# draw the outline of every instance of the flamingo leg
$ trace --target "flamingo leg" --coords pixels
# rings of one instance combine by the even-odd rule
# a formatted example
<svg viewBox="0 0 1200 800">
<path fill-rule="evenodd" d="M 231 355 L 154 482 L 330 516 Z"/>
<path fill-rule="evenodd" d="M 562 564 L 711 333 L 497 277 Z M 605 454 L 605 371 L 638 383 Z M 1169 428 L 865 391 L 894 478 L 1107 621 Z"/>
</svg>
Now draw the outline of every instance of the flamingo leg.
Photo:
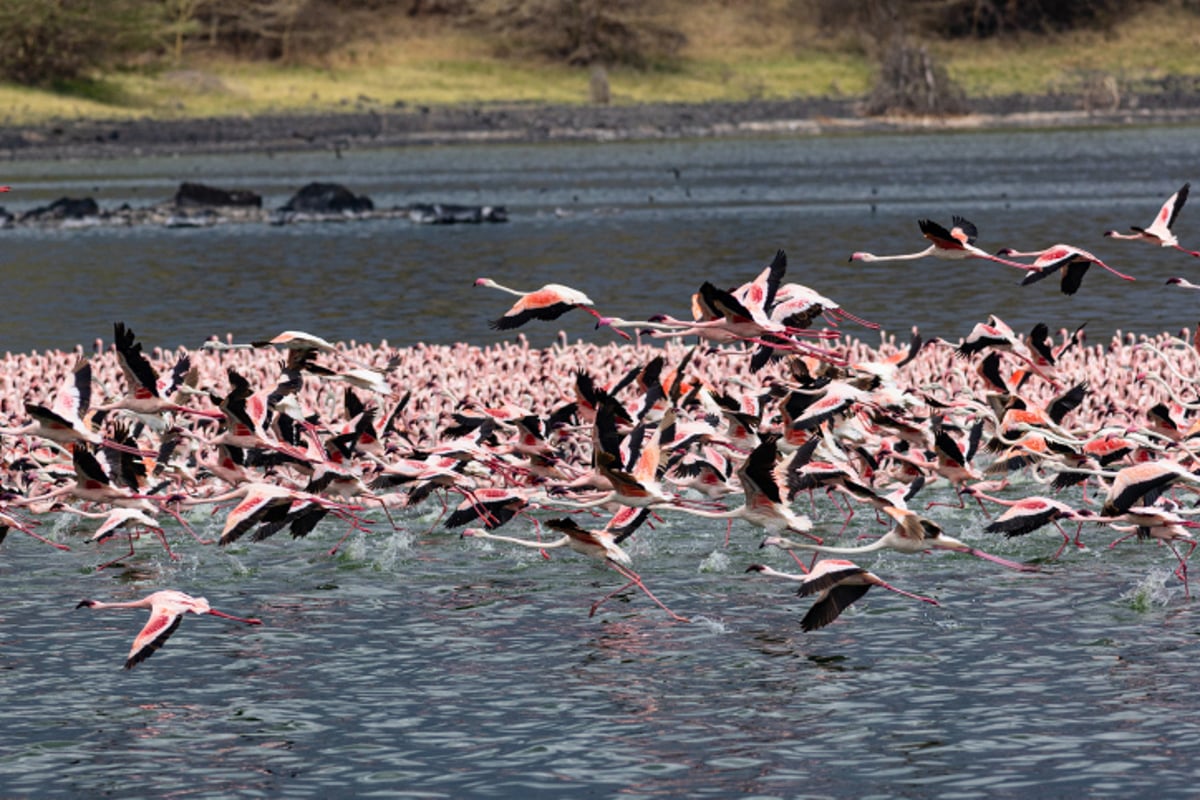
<svg viewBox="0 0 1200 800">
<path fill-rule="evenodd" d="M 97 571 L 102 570 L 129 557 L 133 556 L 135 552 L 133 544 L 133 536 L 132 532 L 127 530 L 126 532 L 129 546 L 128 552 L 116 558 L 99 565 L 96 568 Z"/>
<path fill-rule="evenodd" d="M 1017 563 L 974 548 L 963 551 L 972 555 L 1015 570 L 1025 572 L 1040 572 L 1041 570 L 1035 565 Z"/>
<path fill-rule="evenodd" d="M 236 616 L 210 608 L 207 613 L 214 616 L 253 625 L 263 625 L 262 621 L 256 618 L 245 618 Z"/>
<path fill-rule="evenodd" d="M 172 560 L 179 560 L 179 558 L 171 549 L 169 545 L 163 529 L 155 527 L 148 527 L 147 529 L 154 533 L 162 543 L 167 553 L 168 557 Z M 131 543 L 131 551 L 132 549 L 132 541 Z"/>
<path fill-rule="evenodd" d="M 872 582 L 881 588 L 885 589 L 906 597 L 940 607 L 940 603 L 935 599 L 911 593 L 893 586 L 890 584 L 880 579 Z"/>
<path fill-rule="evenodd" d="M 31 529 L 23 526 L 14 526 L 16 530 L 19 530 L 37 540 L 63 551 L 69 551 L 70 547 L 64 544 L 57 543 L 32 531 Z"/>
<path fill-rule="evenodd" d="M 677 621 L 686 622 L 691 622 L 688 618 L 679 615 L 672 611 L 661 602 L 644 584 L 641 578 L 632 570 L 615 563 L 609 560 L 609 565 L 619 573 L 631 581 L 625 588 L 631 585 L 635 585 L 645 593 L 652 601 L 666 612 L 670 616 Z M 593 613 L 597 606 L 594 606 L 592 612 Z"/>
</svg>

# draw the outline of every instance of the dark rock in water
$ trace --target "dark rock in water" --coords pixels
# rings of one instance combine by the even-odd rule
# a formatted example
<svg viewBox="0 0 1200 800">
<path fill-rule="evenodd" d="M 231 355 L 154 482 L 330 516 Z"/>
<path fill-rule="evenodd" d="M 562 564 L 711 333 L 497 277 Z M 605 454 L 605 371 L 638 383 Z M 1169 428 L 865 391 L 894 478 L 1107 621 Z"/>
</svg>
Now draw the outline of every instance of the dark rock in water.
<svg viewBox="0 0 1200 800">
<path fill-rule="evenodd" d="M 505 206 L 468 206 L 436 203 L 434 204 L 413 204 L 408 207 L 409 217 L 413 222 L 424 224 L 452 224 L 461 223 L 504 222 L 508 220 Z"/>
<path fill-rule="evenodd" d="M 283 212 L 334 213 L 360 213 L 372 211 L 375 207 L 370 198 L 364 195 L 355 195 L 341 184 L 314 182 L 303 187 L 283 206 L 279 210 Z"/>
<path fill-rule="evenodd" d="M 74 198 L 62 197 L 48 205 L 35 208 L 24 213 L 21 217 L 21 221 L 34 220 L 50 220 L 79 219 L 98 216 L 100 212 L 98 205 L 93 198 Z"/>
<path fill-rule="evenodd" d="M 262 196 L 249 190 L 227 190 L 199 183 L 185 182 L 180 185 L 174 198 L 175 205 L 179 207 L 216 207 L 229 206 L 262 208 Z"/>
<path fill-rule="evenodd" d="M 0 207 L 0 227 L 7 227 L 11 225 L 16 217 L 4 207 Z"/>
</svg>

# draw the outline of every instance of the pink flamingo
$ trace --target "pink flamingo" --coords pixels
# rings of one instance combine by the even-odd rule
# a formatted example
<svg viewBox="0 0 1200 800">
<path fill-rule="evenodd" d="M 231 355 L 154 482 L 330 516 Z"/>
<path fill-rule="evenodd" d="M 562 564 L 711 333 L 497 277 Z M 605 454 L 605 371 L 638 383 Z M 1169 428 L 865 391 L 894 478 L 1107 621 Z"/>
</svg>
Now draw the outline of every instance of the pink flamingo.
<svg viewBox="0 0 1200 800">
<path fill-rule="evenodd" d="M 566 547 L 587 557 L 604 563 L 627 579 L 628 583 L 597 601 L 590 607 L 589 618 L 606 601 L 631 586 L 636 586 L 676 621 L 689 622 L 687 618 L 679 615 L 669 609 L 649 591 L 640 577 L 632 569 L 632 559 L 618 544 L 631 535 L 648 515 L 648 510 L 643 509 L 632 516 L 630 510 L 626 509 L 617 514 L 602 530 L 586 530 L 569 518 L 550 519 L 545 522 L 545 526 L 563 533 L 563 537 L 552 542 L 546 543 L 493 534 L 485 530 L 477 528 L 466 528 L 461 536 L 493 540 L 541 550 Z"/>
<path fill-rule="evenodd" d="M 1040 571 L 1037 566 L 1017 563 L 982 551 L 943 533 L 942 528 L 934 522 L 912 511 L 894 506 L 887 506 L 880 509 L 894 520 L 893 528 L 871 544 L 857 547 L 841 547 L 797 541 L 777 536 L 769 536 L 762 541 L 761 547 L 775 546 L 785 550 L 805 550 L 836 555 L 853 555 L 887 549 L 910 554 L 922 553 L 932 550 L 944 550 L 968 554 L 1019 571 Z"/>
<path fill-rule="evenodd" d="M 243 618 L 213 609 L 205 598 L 191 596 L 176 590 L 160 590 L 138 600 L 123 602 L 105 602 L 88 599 L 81 600 L 75 608 L 85 607 L 96 609 L 135 608 L 149 608 L 151 613 L 150 619 L 136 637 L 124 665 L 125 669 L 130 669 L 148 658 L 163 645 L 179 626 L 185 613 L 191 613 L 199 615 L 206 614 L 252 625 L 261 625 L 262 621 L 255 618 Z"/>
<path fill-rule="evenodd" d="M 996 262 L 1028 271 L 1030 266 L 992 255 L 974 245 L 978 232 L 974 224 L 963 218 L 954 215 L 952 219 L 954 227 L 949 231 L 939 224 L 927 219 L 917 221 L 921 232 L 932 244 L 923 251 L 907 254 L 880 256 L 865 252 L 855 252 L 850 256 L 849 261 L 877 262 L 890 261 L 917 260 L 928 257 L 933 257 L 950 260 L 974 258 Z"/>
<path fill-rule="evenodd" d="M 509 330 L 519 327 L 532 319 L 545 320 L 554 320 L 574 308 L 578 308 L 601 320 L 605 319 L 593 308 L 594 303 L 587 295 L 580 291 L 560 284 L 551 283 L 531 292 L 524 292 L 501 285 L 489 278 L 477 278 L 474 285 L 497 289 L 515 295 L 520 298 L 504 315 L 490 323 L 490 327 L 499 330 Z M 631 336 L 618 329 L 613 330 L 628 340 Z"/>
<path fill-rule="evenodd" d="M 1005 506 L 1006 510 L 985 527 L 985 532 L 1001 533 L 1010 538 L 1027 534 L 1049 524 L 1053 524 L 1065 540 L 1050 559 L 1057 559 L 1066 545 L 1072 541 L 1071 536 L 1063 529 L 1057 520 L 1064 519 L 1079 522 L 1074 540 L 1077 547 L 1085 547 L 1079 539 L 1083 523 L 1092 519 L 1093 515 L 1088 510 L 1077 510 L 1057 500 L 1038 496 L 1028 496 L 1015 500 L 1010 500 L 987 495 L 973 487 L 964 487 L 963 493 Z"/>
<path fill-rule="evenodd" d="M 1132 234 L 1123 234 L 1113 230 L 1106 231 L 1104 235 L 1111 238 L 1144 241 L 1164 247 L 1172 247 L 1194 257 L 1200 257 L 1200 251 L 1189 250 L 1179 245 L 1177 238 L 1171 230 L 1188 197 L 1190 183 L 1186 183 L 1164 203 L 1151 225 L 1145 228 L 1131 225 Z"/>
<path fill-rule="evenodd" d="M 1124 280 L 1135 281 L 1133 277 L 1120 272 L 1104 263 L 1090 252 L 1067 244 L 1057 244 L 1039 251 L 1021 252 L 1011 248 L 1004 248 L 996 252 L 998 256 L 1031 257 L 1036 258 L 1029 272 L 1021 282 L 1022 286 L 1037 282 L 1056 272 L 1061 272 L 1060 286 L 1062 293 L 1069 296 L 1075 294 L 1081 286 L 1082 279 L 1092 264 L 1096 264 Z"/>
<path fill-rule="evenodd" d="M 761 564 L 752 564 L 747 569 L 767 576 L 802 582 L 798 592 L 800 596 L 818 595 L 816 601 L 801 621 L 801 629 L 807 632 L 821 628 L 833 622 L 847 607 L 860 598 L 873 586 L 878 586 L 898 594 L 936 606 L 940 604 L 934 599 L 910 593 L 893 586 L 872 573 L 848 560 L 836 559 L 824 559 L 816 564 L 808 574 L 802 575 L 780 572 Z"/>
</svg>

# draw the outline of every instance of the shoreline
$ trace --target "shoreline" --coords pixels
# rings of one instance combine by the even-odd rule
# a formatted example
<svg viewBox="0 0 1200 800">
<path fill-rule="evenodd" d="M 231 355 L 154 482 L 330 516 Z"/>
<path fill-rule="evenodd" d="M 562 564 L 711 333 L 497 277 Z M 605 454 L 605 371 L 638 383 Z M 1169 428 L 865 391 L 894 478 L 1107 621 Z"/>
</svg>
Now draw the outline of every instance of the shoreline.
<svg viewBox="0 0 1200 800">
<path fill-rule="evenodd" d="M 189 153 L 243 153 L 381 148 L 466 143 L 517 143 L 873 133 L 969 130 L 996 130 L 1192 123 L 1200 121 L 1200 96 L 1172 93 L 1127 96 L 1119 108 L 1089 109 L 1083 99 L 1073 95 L 1023 96 L 975 100 L 971 113 L 952 117 L 865 117 L 858 113 L 859 99 L 831 99 L 596 106 L 564 106 L 533 104 L 494 104 L 402 107 L 383 111 L 214 117 L 190 119 L 69 120 L 22 126 L 0 126 L 0 160 L 102 159 L 135 156 L 165 156 Z"/>
</svg>

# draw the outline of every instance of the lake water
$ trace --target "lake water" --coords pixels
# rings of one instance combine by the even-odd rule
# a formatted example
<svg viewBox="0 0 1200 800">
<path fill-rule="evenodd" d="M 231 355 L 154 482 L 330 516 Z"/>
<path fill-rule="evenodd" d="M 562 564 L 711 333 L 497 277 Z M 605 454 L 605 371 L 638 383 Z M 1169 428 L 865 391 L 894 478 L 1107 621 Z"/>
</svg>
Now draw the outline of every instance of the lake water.
<svg viewBox="0 0 1200 800">
<path fill-rule="evenodd" d="M 398 519 L 405 530 L 353 536 L 336 557 L 325 553 L 344 530 L 329 523 L 307 540 L 277 539 L 219 550 L 170 532 L 178 563 L 147 539 L 127 568 L 95 572 L 96 552 L 81 542 L 63 554 L 13 532 L 0 548 L 0 796 L 7 798 L 526 797 L 1193 797 L 1199 777 L 1200 709 L 1194 673 L 1200 622 L 1173 575 L 1170 551 L 1093 532 L 1040 573 L 1014 573 L 962 555 L 877 556 L 861 562 L 899 587 L 939 599 L 933 608 L 876 589 L 825 630 L 802 634 L 798 622 L 808 605 L 791 586 L 744 573 L 750 562 L 786 567 L 786 556 L 757 547 L 762 535 L 738 522 L 726 547 L 723 523 L 673 516 L 633 539 L 632 558 L 654 594 L 694 623 L 674 623 L 638 592 L 625 593 L 588 618 L 590 603 L 620 585 L 619 576 L 561 551 L 550 558 L 438 529 L 433 501 Z M 252 338 L 292 327 L 359 342 L 494 342 L 485 322 L 508 306 L 508 297 L 471 286 L 477 275 L 528 288 L 553 280 L 585 289 L 603 311 L 633 318 L 661 311 L 683 317 L 698 283 L 740 284 L 785 248 L 790 275 L 889 329 L 957 338 L 992 311 L 1021 331 L 1040 320 L 1095 332 L 1173 330 L 1197 323 L 1196 299 L 1161 282 L 1200 267 L 1184 254 L 1100 238 L 1105 229 L 1145 224 L 1200 160 L 1200 128 L 1181 128 L 440 148 L 378 152 L 3 165 L 10 209 L 91 193 L 105 206 L 165 199 L 183 179 L 258 190 L 276 207 L 307 180 L 337 180 L 385 205 L 430 201 L 507 205 L 508 225 L 421 227 L 404 221 L 191 230 L 0 231 L 7 284 L 0 347 L 18 352 L 110 338 L 113 320 L 126 320 L 148 346 L 196 345 L 213 332 Z M 986 250 L 1074 242 L 1140 279 L 1131 285 L 1094 270 L 1076 297 L 1062 297 L 1052 281 L 1018 288 L 1012 269 L 989 263 L 846 264 L 850 251 L 910 252 L 924 247 L 915 220 L 972 218 Z M 120 668 L 145 612 L 74 610 L 79 598 L 128 599 L 167 586 L 206 596 L 218 610 L 263 618 L 262 628 L 190 616 L 163 650 L 131 672 Z M 982 534 L 985 517 L 972 507 L 936 514 L 946 531 L 1013 560 L 1045 560 L 1059 543 L 1052 531 L 1004 541 Z M 600 337 L 582 315 L 529 331 L 531 340 Z M 1200 210 L 1185 209 L 1176 228 L 1185 245 L 1200 246 Z M 40 532 L 66 539 L 77 521 L 61 519 Z M 816 514 L 831 533 L 842 521 L 825 503 Z M 220 530 L 220 515 L 192 518 L 203 534 Z M 850 531 L 877 530 L 862 511 Z"/>
<path fill-rule="evenodd" d="M 1143 129 L 420 148 L 386 151 L 151 159 L 80 163 L 12 162 L 0 166 L 0 175 L 17 190 L 2 198 L 11 210 L 23 210 L 62 197 L 94 196 L 103 207 L 148 205 L 169 198 L 185 179 L 257 191 L 273 209 L 308 181 L 337 181 L 385 206 L 424 202 L 506 205 L 510 223 L 433 228 L 398 220 L 341 224 L 136 230 L 0 231 L 7 304 L 0 322 L 0 348 L 16 351 L 71 346 L 111 334 L 112 321 L 124 318 L 148 344 L 196 346 L 212 333 L 232 332 L 243 340 L 288 329 L 320 331 L 326 338 L 397 344 L 494 341 L 483 322 L 499 314 L 509 298 L 471 286 L 482 275 L 524 290 L 552 281 L 582 288 L 606 314 L 640 320 L 653 313 L 687 316 L 690 295 L 706 278 L 719 286 L 740 284 L 783 249 L 789 254 L 789 278 L 813 287 L 854 312 L 902 334 L 918 324 L 926 334 L 956 339 L 992 312 L 1024 331 L 1038 321 L 1073 329 L 1086 320 L 1094 337 L 1116 330 L 1156 331 L 1195 324 L 1195 297 L 1163 287 L 1166 278 L 1198 266 L 1182 253 L 1102 238 L 1103 230 L 1149 224 L 1162 202 L 1191 176 L 1200 153 L 1197 127 Z M 1019 288 L 1017 270 L 988 262 L 846 263 L 851 252 L 906 253 L 925 248 L 916 220 L 925 216 L 948 225 L 953 214 L 975 221 L 983 249 L 1040 249 L 1061 241 L 1081 246 L 1140 281 L 1130 285 L 1096 268 L 1073 298 L 1058 293 L 1055 279 Z M 1200 250 L 1200 211 L 1188 207 L 1176 225 L 1184 244 Z M 594 336 L 585 320 L 563 323 L 572 336 Z M 529 332 L 534 342 L 552 340 L 550 329 Z"/>
</svg>

